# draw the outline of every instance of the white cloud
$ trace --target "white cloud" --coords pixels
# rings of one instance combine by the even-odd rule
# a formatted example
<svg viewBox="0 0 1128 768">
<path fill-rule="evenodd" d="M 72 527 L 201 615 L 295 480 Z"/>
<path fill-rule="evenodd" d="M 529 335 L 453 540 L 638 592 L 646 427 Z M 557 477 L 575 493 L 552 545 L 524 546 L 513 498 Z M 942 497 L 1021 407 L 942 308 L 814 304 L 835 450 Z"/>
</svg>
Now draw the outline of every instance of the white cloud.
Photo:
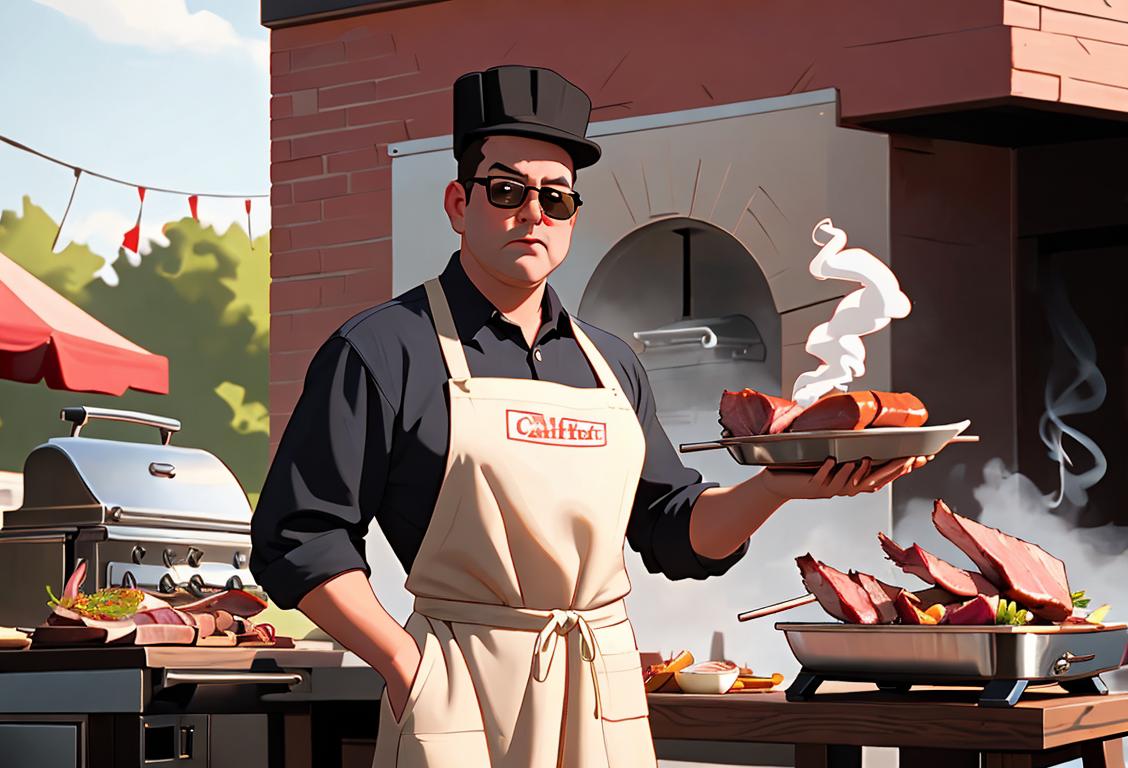
<svg viewBox="0 0 1128 768">
<path fill-rule="evenodd" d="M 265 41 L 240 36 L 228 21 L 208 10 L 189 12 L 184 0 L 34 0 L 56 10 L 86 26 L 98 38 L 111 43 L 135 45 L 158 51 L 166 51 L 171 48 L 187 49 L 199 53 L 213 54 L 237 50 L 248 56 L 264 71 L 269 70 L 269 48 Z"/>
</svg>

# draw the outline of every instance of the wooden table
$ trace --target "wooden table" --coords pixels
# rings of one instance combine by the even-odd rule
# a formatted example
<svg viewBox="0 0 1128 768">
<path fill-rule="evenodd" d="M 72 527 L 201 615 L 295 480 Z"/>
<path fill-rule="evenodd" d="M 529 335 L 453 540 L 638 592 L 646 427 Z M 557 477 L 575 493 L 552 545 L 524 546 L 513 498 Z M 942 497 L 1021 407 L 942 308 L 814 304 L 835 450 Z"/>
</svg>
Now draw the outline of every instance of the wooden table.
<svg viewBox="0 0 1128 768">
<path fill-rule="evenodd" d="M 783 692 L 726 694 L 721 696 L 677 694 L 648 694 L 653 738 L 794 744 L 796 768 L 843 768 L 861 765 L 861 746 L 898 747 L 903 768 L 983 766 L 987 768 L 1036 768 L 1082 757 L 1085 768 L 1124 768 L 1121 737 L 1128 734 L 1128 694 L 1090 695 L 1069 694 L 1056 686 L 1028 690 L 1014 708 L 983 708 L 975 705 L 977 692 L 969 689 L 919 687 L 906 694 L 876 692 L 873 686 L 826 683 L 810 702 L 787 702 Z"/>
</svg>

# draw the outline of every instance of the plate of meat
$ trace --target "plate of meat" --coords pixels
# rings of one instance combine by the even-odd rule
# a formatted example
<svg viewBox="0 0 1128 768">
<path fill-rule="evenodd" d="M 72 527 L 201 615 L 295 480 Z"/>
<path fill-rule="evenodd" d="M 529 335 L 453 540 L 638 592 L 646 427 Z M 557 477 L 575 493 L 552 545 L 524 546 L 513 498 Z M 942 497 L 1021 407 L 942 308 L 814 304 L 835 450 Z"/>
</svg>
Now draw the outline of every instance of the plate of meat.
<svg viewBox="0 0 1128 768">
<path fill-rule="evenodd" d="M 948 424 L 926 425 L 928 413 L 922 402 L 912 394 L 873 391 L 837 392 L 826 395 L 805 408 L 792 401 L 747 389 L 737 392 L 724 391 L 720 403 L 721 440 L 679 445 L 682 453 L 725 448 L 740 464 L 800 468 L 819 466 L 829 457 L 844 463 L 868 458 L 875 462 L 935 454 L 949 443 L 978 441 L 977 437 L 963 434 L 971 422 L 967 420 Z"/>
</svg>

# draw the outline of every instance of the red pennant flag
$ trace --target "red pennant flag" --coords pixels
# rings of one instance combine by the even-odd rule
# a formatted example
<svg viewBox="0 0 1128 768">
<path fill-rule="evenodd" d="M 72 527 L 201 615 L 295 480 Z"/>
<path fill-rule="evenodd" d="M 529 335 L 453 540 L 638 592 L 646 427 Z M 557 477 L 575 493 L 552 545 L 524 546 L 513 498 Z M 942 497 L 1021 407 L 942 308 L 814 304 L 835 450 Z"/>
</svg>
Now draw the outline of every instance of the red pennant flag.
<svg viewBox="0 0 1128 768">
<path fill-rule="evenodd" d="M 251 233 L 251 221 L 250 216 L 252 203 L 251 199 L 245 199 L 245 208 L 247 215 L 247 230 L 252 250 L 254 250 L 253 241 L 253 237 Z"/>
<path fill-rule="evenodd" d="M 192 218 L 198 222 L 198 195 L 190 195 L 188 198 L 188 202 Z"/>
<path fill-rule="evenodd" d="M 143 209 L 143 205 L 146 189 L 139 186 L 138 191 L 140 199 L 140 203 L 136 225 L 124 234 L 122 243 L 122 247 L 136 253 L 138 252 L 140 231 L 140 222 Z"/>
</svg>

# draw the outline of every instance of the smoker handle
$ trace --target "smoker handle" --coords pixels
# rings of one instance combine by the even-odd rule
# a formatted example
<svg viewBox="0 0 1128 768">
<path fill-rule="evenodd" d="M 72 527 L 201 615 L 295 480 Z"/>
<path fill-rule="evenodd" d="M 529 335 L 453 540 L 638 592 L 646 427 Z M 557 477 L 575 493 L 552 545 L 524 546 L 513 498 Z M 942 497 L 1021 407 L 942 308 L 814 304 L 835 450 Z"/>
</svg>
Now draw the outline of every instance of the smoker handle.
<svg viewBox="0 0 1128 768">
<path fill-rule="evenodd" d="M 206 685 L 243 685 L 280 684 L 292 687 L 302 684 L 304 680 L 303 676 L 297 673 L 277 672 L 230 672 L 184 671 L 168 670 L 164 676 L 164 688 L 183 684 Z"/>
<path fill-rule="evenodd" d="M 669 329 L 659 329 L 633 332 L 633 336 L 647 347 L 656 342 L 668 344 L 700 343 L 703 348 L 710 349 L 716 347 L 718 343 L 718 338 L 714 331 L 707 326 L 697 326 Z"/>
<path fill-rule="evenodd" d="M 60 419 L 72 423 L 71 437 L 78 436 L 82 428 L 93 420 L 103 420 L 116 421 L 154 427 L 160 431 L 162 444 L 168 445 L 173 433 L 181 430 L 181 421 L 172 418 L 132 411 L 86 406 L 63 407 L 60 414 Z"/>
</svg>

